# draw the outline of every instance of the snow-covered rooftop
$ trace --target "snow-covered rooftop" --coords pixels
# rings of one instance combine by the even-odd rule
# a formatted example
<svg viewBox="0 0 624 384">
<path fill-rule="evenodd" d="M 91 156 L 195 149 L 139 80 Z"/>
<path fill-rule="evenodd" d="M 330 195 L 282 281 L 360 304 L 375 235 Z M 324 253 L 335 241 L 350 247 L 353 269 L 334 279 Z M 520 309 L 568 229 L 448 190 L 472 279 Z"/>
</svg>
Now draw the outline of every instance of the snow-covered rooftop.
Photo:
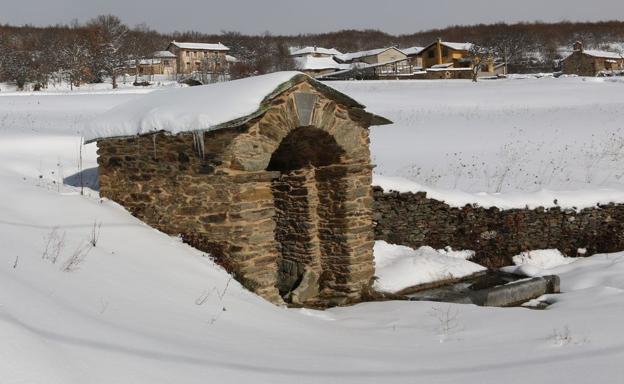
<svg viewBox="0 0 624 384">
<path fill-rule="evenodd" d="M 165 51 L 157 51 L 152 54 L 152 57 L 157 58 L 175 58 L 176 56 L 176 55 L 169 51 Z"/>
<path fill-rule="evenodd" d="M 328 48 L 308 46 L 291 52 L 291 56 L 297 56 L 315 54 L 321 54 L 328 55 L 332 56 L 341 54 L 342 53 L 334 48 Z"/>
<path fill-rule="evenodd" d="M 262 114 L 265 110 L 265 102 L 284 91 L 286 84 L 308 80 L 318 89 L 331 94 L 347 105 L 360 108 L 366 108 L 349 97 L 297 71 L 274 73 L 225 82 L 201 86 L 156 91 L 111 109 L 89 124 L 83 134 L 86 142 L 112 137 L 127 137 L 163 131 L 175 134 L 182 132 L 214 130 L 242 124 Z M 389 121 L 375 116 L 375 125 L 390 123 Z"/>
<path fill-rule="evenodd" d="M 593 57 L 603 58 L 614 59 L 623 59 L 624 55 L 623 55 L 619 53 L 600 50 L 583 50 L 583 53 Z"/>
<path fill-rule="evenodd" d="M 341 64 L 335 61 L 332 57 L 327 57 L 303 56 L 294 58 L 295 64 L 297 69 L 302 71 L 307 70 L 313 70 L 334 69 L 338 70 L 343 69 L 347 69 L 351 66 L 347 64 Z"/>
<path fill-rule="evenodd" d="M 235 57 L 231 55 L 225 55 L 226 61 L 226 62 L 233 63 L 237 63 L 239 60 Z"/>
<path fill-rule="evenodd" d="M 452 68 L 454 64 L 451 62 L 452 63 L 448 63 L 436 64 L 430 67 L 433 69 L 438 69 L 442 68 L 444 69 L 448 68 Z"/>
<path fill-rule="evenodd" d="M 454 50 L 461 50 L 468 51 L 473 48 L 473 44 L 471 43 L 466 43 L 446 42 L 441 42 L 441 44 L 445 46 Z"/>
<path fill-rule="evenodd" d="M 364 57 L 372 56 L 377 55 L 390 49 L 396 49 L 400 51 L 399 49 L 392 47 L 388 47 L 386 48 L 382 48 L 364 51 L 361 51 L 341 54 L 336 56 L 339 60 L 346 62 L 356 59 Z"/>
<path fill-rule="evenodd" d="M 203 43 L 183 42 L 179 42 L 173 41 L 171 44 L 183 49 L 207 50 L 229 51 L 230 49 L 224 45 L 220 43 L 215 44 L 209 43 Z"/>
<path fill-rule="evenodd" d="M 424 49 L 424 47 L 414 46 L 415 47 L 404 48 L 406 49 L 401 49 L 402 52 L 409 56 L 417 55 L 418 54 Z"/>
</svg>

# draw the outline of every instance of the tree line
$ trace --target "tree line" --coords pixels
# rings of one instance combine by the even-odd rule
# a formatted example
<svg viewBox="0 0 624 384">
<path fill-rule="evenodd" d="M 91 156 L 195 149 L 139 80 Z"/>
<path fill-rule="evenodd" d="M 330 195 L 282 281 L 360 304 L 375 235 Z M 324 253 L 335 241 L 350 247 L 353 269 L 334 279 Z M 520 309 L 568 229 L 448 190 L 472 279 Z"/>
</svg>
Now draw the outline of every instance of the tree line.
<svg viewBox="0 0 624 384">
<path fill-rule="evenodd" d="M 289 56 L 289 47 L 317 46 L 332 47 L 344 52 L 349 52 L 391 46 L 402 48 L 427 45 L 439 37 L 447 41 L 472 42 L 489 48 L 515 72 L 525 72 L 535 70 L 552 70 L 553 63 L 560 58 L 558 48 L 562 46 L 570 46 L 576 41 L 582 41 L 588 46 L 600 48 L 604 44 L 624 41 L 624 22 L 616 21 L 595 22 L 523 23 L 508 24 L 504 23 L 457 26 L 400 35 L 391 35 L 378 30 L 345 30 L 320 34 L 274 35 L 267 32 L 259 35 L 247 35 L 232 31 L 223 31 L 217 35 L 191 31 L 168 34 L 160 33 L 143 24 L 130 28 L 114 15 L 100 15 L 84 23 L 75 23 L 45 27 L 0 25 L 0 81 L 12 81 L 21 89 L 27 83 L 33 83 L 35 89 L 45 87 L 51 82 L 64 80 L 75 86 L 88 82 L 101 82 L 106 78 L 111 79 L 113 87 L 117 87 L 117 80 L 132 62 L 149 56 L 152 52 L 165 49 L 171 40 L 198 42 L 220 42 L 231 48 L 230 54 L 237 58 L 238 62 L 230 67 L 231 76 L 235 78 L 293 68 L 293 63 Z"/>
</svg>

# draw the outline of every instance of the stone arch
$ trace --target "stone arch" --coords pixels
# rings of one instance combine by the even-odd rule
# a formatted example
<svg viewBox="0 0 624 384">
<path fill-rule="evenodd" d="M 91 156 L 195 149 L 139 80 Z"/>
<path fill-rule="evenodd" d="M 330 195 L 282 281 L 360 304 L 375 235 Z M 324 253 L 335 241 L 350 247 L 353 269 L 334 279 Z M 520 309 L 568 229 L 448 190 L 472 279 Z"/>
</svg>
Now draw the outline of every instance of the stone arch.
<svg viewBox="0 0 624 384">
<path fill-rule="evenodd" d="M 282 141 L 271 157 L 266 171 L 279 172 L 279 176 L 273 180 L 272 187 L 275 209 L 275 238 L 278 249 L 277 267 L 278 271 L 277 287 L 284 300 L 299 304 L 309 303 L 324 292 L 334 297 L 336 286 L 350 284 L 349 266 L 353 261 L 348 235 L 351 231 L 350 213 L 358 212 L 359 204 L 350 205 L 349 199 L 354 196 L 351 187 L 357 183 L 358 169 L 344 164 L 345 151 L 329 133 L 313 126 L 304 126 L 292 130 Z"/>
<path fill-rule="evenodd" d="M 334 137 L 322 130 L 313 126 L 298 127 L 292 131 L 282 140 L 280 144 L 272 154 L 267 169 L 269 171 L 290 171 L 303 168 L 309 166 L 320 167 L 340 163 L 345 151 L 336 141 Z"/>
<path fill-rule="evenodd" d="M 282 143 L 284 139 L 294 131 L 302 127 L 313 126 L 331 136 L 342 149 L 345 162 L 369 162 L 370 154 L 368 146 L 368 130 L 353 120 L 344 107 L 314 90 L 306 88 L 305 92 L 295 91 L 285 95 L 266 112 L 263 117 L 248 127 L 247 131 L 238 135 L 229 145 L 225 155 L 229 157 L 229 162 L 234 169 L 245 171 L 256 172 L 266 170 L 273 154 Z"/>
</svg>

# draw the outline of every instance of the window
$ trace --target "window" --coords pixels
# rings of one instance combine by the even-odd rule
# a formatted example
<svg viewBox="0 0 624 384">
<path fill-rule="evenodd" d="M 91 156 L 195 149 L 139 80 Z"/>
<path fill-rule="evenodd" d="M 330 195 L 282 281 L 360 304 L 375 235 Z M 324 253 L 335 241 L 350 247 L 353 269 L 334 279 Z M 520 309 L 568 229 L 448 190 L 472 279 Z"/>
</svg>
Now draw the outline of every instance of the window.
<svg viewBox="0 0 624 384">
<path fill-rule="evenodd" d="M 428 58 L 434 58 L 435 56 L 435 51 L 432 49 L 428 51 Z"/>
<path fill-rule="evenodd" d="M 449 55 L 449 50 L 446 46 L 445 48 L 444 46 L 442 54 L 443 56 L 444 57 L 448 57 Z"/>
</svg>

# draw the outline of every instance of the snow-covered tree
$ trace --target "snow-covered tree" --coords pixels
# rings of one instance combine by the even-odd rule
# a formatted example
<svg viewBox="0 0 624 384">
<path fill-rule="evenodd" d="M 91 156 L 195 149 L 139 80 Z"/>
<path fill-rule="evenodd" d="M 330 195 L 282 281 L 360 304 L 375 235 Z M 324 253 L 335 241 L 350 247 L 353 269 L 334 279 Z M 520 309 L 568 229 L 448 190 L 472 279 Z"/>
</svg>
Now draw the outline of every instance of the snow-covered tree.
<svg viewBox="0 0 624 384">
<path fill-rule="evenodd" d="M 79 86 L 82 81 L 85 80 L 87 67 L 91 58 L 91 53 L 88 42 L 83 38 L 76 36 L 65 43 L 59 53 L 61 65 L 61 71 L 66 79 L 69 81 L 71 89 L 75 86 Z"/>
<path fill-rule="evenodd" d="M 493 55 L 494 49 L 488 46 L 475 44 L 472 44 L 470 51 L 470 57 L 472 68 L 472 81 L 477 82 L 479 74 L 483 69 L 486 66 L 493 61 Z"/>
<path fill-rule="evenodd" d="M 117 88 L 117 78 L 120 74 L 122 69 L 126 67 L 129 54 L 126 38 L 128 34 L 128 27 L 123 24 L 119 18 L 113 15 L 100 15 L 88 22 L 87 27 L 93 30 L 93 58 L 92 65 L 97 75 L 105 75 L 111 77 L 113 89 Z"/>
</svg>

